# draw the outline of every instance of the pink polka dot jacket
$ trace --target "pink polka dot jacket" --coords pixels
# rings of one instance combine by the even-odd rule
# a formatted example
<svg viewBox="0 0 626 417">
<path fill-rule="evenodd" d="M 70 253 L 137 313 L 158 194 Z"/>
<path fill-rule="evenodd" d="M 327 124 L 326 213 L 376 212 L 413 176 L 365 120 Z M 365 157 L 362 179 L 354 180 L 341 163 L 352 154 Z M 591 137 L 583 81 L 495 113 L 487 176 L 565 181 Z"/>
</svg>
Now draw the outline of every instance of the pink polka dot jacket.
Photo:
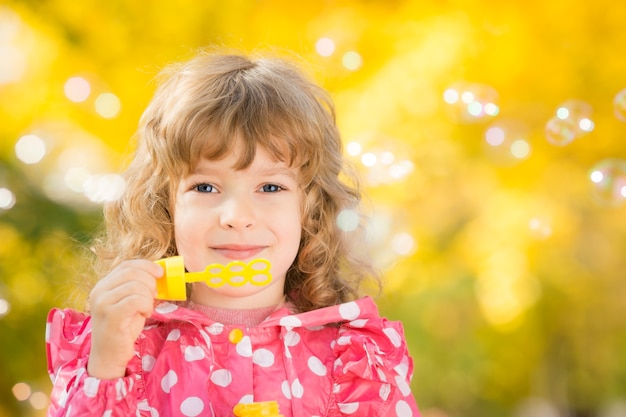
<svg viewBox="0 0 626 417">
<path fill-rule="evenodd" d="M 207 416 L 230 417 L 236 403 L 277 400 L 284 417 L 386 416 L 409 417 L 420 415 L 410 388 L 413 364 L 408 352 L 401 323 L 382 319 L 372 298 L 366 297 L 357 301 L 294 315 L 287 305 L 275 311 L 257 326 L 248 328 L 215 322 L 202 313 L 171 303 L 163 303 L 157 306 L 136 343 L 136 356 L 128 363 L 126 376 L 115 380 L 100 380 L 89 376 L 86 371 L 90 346 L 90 316 L 70 309 L 54 309 L 49 314 L 46 333 L 48 370 L 54 383 L 48 416 Z"/>
</svg>

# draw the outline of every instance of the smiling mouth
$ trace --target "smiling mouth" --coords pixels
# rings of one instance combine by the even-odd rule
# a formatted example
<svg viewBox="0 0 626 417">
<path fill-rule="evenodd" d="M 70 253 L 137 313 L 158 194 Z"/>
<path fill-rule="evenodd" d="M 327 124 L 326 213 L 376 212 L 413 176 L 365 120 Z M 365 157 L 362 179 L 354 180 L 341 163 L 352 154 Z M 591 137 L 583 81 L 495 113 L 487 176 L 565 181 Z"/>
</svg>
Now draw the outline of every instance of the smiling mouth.
<svg viewBox="0 0 626 417">
<path fill-rule="evenodd" d="M 222 246 L 211 247 L 212 249 L 222 256 L 228 259 L 235 260 L 243 260 L 255 257 L 266 247 L 262 246 L 254 246 L 232 245 L 226 245 Z"/>
</svg>

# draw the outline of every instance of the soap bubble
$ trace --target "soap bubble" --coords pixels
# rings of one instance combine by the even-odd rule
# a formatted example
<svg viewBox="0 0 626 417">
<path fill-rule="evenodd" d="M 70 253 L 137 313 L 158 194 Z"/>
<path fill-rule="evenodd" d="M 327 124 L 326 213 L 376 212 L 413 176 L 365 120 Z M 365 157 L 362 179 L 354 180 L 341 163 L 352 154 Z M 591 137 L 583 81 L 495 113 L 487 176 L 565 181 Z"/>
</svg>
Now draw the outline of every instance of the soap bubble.
<svg viewBox="0 0 626 417">
<path fill-rule="evenodd" d="M 570 143 L 575 139 L 580 137 L 592 131 L 595 125 L 592 119 L 593 108 L 587 102 L 580 100 L 568 100 L 558 106 L 555 112 L 555 116 L 547 122 L 545 132 L 548 141 L 554 145 L 560 146 L 564 146 Z"/>
<path fill-rule="evenodd" d="M 554 145 L 563 146 L 572 142 L 576 136 L 576 127 L 571 119 L 562 119 L 557 116 L 555 116 L 548 121 L 545 131 L 547 140 Z"/>
<path fill-rule="evenodd" d="M 614 102 L 614 113 L 617 118 L 622 121 L 626 122 L 626 89 L 622 89 L 615 97 Z"/>
<path fill-rule="evenodd" d="M 528 128 L 521 122 L 514 120 L 499 120 L 489 125 L 485 131 L 484 136 L 484 145 L 485 153 L 496 162 L 503 165 L 509 165 L 518 163 L 520 161 L 529 157 L 532 151 L 531 146 L 528 140 Z"/>
<path fill-rule="evenodd" d="M 610 158 L 601 161 L 594 166 L 589 172 L 589 178 L 592 184 L 593 197 L 601 204 L 609 206 L 616 206 L 626 201 L 626 161 L 621 159 L 614 158 Z"/>
<path fill-rule="evenodd" d="M 498 95 L 496 90 L 488 85 L 478 83 L 458 82 L 446 89 L 443 94 L 443 99 L 451 113 L 452 117 L 462 122 L 476 122 L 494 117 L 499 114 Z"/>
</svg>

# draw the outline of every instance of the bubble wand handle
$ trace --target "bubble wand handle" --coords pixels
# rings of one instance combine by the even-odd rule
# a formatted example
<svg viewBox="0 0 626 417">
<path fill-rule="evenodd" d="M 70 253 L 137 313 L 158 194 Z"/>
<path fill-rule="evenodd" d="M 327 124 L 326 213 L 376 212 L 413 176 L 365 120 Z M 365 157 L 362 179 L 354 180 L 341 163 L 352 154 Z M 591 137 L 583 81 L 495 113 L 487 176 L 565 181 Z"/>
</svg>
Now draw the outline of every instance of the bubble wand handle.
<svg viewBox="0 0 626 417">
<path fill-rule="evenodd" d="M 256 286 L 268 285 L 272 281 L 271 264 L 267 259 L 255 259 L 249 262 L 234 261 L 224 265 L 215 263 L 207 266 L 204 271 L 196 272 L 186 272 L 183 259 L 180 255 L 155 261 L 165 269 L 164 276 L 157 280 L 157 299 L 179 301 L 186 300 L 186 283 L 197 282 L 205 282 L 209 287 L 217 288 L 226 285 L 239 287 L 249 283 Z"/>
</svg>

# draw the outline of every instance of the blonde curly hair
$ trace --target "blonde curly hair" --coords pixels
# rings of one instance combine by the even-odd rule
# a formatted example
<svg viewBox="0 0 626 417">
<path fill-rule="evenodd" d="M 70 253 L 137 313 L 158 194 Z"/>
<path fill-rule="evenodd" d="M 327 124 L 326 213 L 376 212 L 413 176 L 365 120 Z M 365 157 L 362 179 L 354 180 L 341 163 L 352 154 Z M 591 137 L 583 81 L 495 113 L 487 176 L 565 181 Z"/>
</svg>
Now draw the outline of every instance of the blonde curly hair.
<svg viewBox="0 0 626 417">
<path fill-rule="evenodd" d="M 122 261 L 135 258 L 156 259 L 177 255 L 174 238 L 173 211 L 175 189 L 180 179 L 191 172 L 200 158 L 220 159 L 234 146 L 234 137 L 240 138 L 243 148 L 235 168 L 244 169 L 252 163 L 258 145 L 277 158 L 298 169 L 303 198 L 302 211 L 302 235 L 298 253 L 286 276 L 285 294 L 299 311 L 307 311 L 352 300 L 359 296 L 359 283 L 365 277 L 377 277 L 372 267 L 350 249 L 351 236 L 337 225 L 337 216 L 343 209 L 356 209 L 360 200 L 357 177 L 346 170 L 342 153 L 342 144 L 335 120 L 334 106 L 327 92 L 306 77 L 299 67 L 285 59 L 264 57 L 254 58 L 238 53 L 209 52 L 203 51 L 191 60 L 166 68 L 162 73 L 163 79 L 140 121 L 137 133 L 138 146 L 125 175 L 127 188 L 120 200 L 105 205 L 104 234 L 95 242 L 96 268 L 101 277 Z"/>
</svg>

